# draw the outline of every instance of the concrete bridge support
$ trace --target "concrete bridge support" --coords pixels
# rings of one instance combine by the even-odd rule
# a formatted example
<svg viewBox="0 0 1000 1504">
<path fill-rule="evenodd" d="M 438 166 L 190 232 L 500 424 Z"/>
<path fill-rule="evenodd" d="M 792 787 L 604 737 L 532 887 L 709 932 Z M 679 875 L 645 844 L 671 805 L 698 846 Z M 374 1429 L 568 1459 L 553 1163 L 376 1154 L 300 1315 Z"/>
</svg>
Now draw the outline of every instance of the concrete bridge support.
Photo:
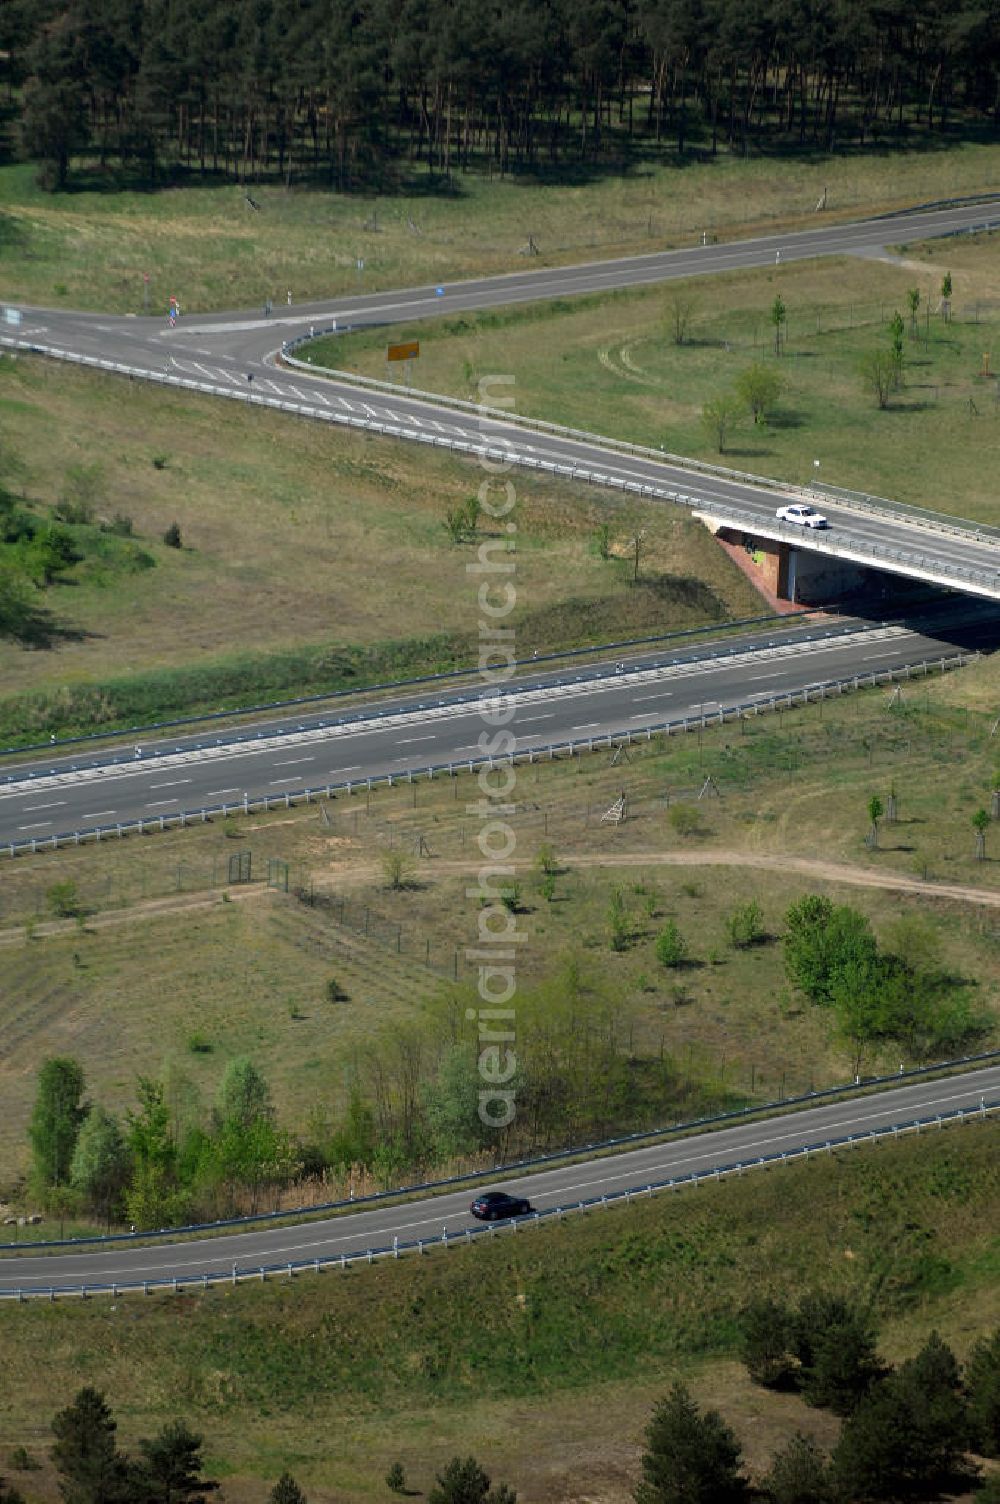
<svg viewBox="0 0 1000 1504">
<path fill-rule="evenodd" d="M 721 542 L 741 550 L 740 562 L 766 595 L 801 606 L 823 606 L 870 589 L 878 572 L 852 562 L 800 548 L 781 540 L 754 536 L 704 518 L 706 524 Z"/>
</svg>

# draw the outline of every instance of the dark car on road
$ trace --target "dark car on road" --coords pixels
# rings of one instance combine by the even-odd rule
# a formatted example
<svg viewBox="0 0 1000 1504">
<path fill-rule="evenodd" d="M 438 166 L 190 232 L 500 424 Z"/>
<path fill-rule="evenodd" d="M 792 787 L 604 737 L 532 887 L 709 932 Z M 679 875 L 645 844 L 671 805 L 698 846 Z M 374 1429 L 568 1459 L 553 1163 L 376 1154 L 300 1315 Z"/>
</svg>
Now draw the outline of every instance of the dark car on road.
<svg viewBox="0 0 1000 1504">
<path fill-rule="evenodd" d="M 513 1196 L 505 1192 L 493 1191 L 478 1196 L 471 1204 L 470 1211 L 475 1218 L 486 1221 L 504 1219 L 531 1214 L 532 1208 L 528 1198 Z"/>
</svg>

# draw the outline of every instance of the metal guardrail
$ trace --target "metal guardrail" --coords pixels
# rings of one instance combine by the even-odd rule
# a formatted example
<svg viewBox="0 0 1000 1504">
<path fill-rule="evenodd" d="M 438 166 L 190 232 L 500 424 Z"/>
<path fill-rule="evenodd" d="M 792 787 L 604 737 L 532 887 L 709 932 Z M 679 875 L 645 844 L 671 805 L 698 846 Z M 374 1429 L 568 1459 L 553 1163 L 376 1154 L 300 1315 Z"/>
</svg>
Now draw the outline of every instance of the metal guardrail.
<svg viewBox="0 0 1000 1504">
<path fill-rule="evenodd" d="M 957 654 L 819 683 L 771 696 L 765 705 L 758 700 L 737 702 L 714 711 L 670 721 L 654 721 L 642 726 L 592 737 L 573 738 L 519 751 L 504 757 L 472 757 L 380 774 L 356 780 L 344 780 L 251 798 L 246 793 L 241 801 L 146 817 L 42 837 L 32 837 L 0 843 L 0 852 L 11 858 L 23 853 L 36 853 L 82 842 L 164 831 L 169 827 L 208 822 L 210 818 L 271 811 L 344 793 L 348 796 L 383 785 L 412 784 L 414 778 L 448 776 L 486 766 L 491 768 L 517 763 L 553 760 L 560 755 L 574 756 L 583 751 L 593 752 L 663 735 L 683 734 L 730 721 L 793 708 L 828 696 L 929 674 L 936 665 L 942 673 L 981 658 L 979 652 Z"/>
<path fill-rule="evenodd" d="M 153 754 L 167 767 L 200 751 L 243 748 L 257 749 L 324 730 L 376 726 L 391 719 L 403 726 L 481 702 L 483 697 L 482 684 L 444 700 L 420 701 L 410 707 L 372 706 L 344 715 L 316 720 L 312 726 L 277 727 L 269 730 L 236 731 L 224 740 L 214 737 L 171 752 L 164 746 Z M 863 634 L 877 641 L 890 624 L 865 629 L 850 623 L 788 638 L 787 643 L 771 641 L 766 647 L 741 647 L 739 643 L 717 648 L 697 658 L 681 658 L 667 664 L 632 670 L 626 682 L 640 684 L 655 681 L 672 670 L 681 675 L 721 661 L 733 665 L 790 650 L 798 650 L 802 644 L 824 643 Z M 81 770 L 137 766 L 133 755 L 124 750 L 109 757 L 103 762 L 70 766 L 59 772 L 47 767 L 13 771 L 0 778 L 0 788 L 9 789 L 52 780 L 57 783 Z M 505 692 L 505 698 L 517 698 L 525 703 L 589 684 L 600 686 L 602 681 L 579 673 L 550 680 L 543 686 L 512 683 Z M 579 650 L 566 656 L 577 657 L 587 650 Z M 50 743 L 42 745 L 41 750 L 51 751 Z M 769 620 L 790 621 L 786 616 Z"/>
<path fill-rule="evenodd" d="M 470 666 L 421 675 L 409 679 L 393 680 L 283 700 L 265 702 L 163 721 L 125 726 L 14 747 L 0 748 L 0 757 L 71 746 L 193 725 L 201 725 L 222 720 L 350 698 L 378 695 L 385 692 L 479 676 L 479 668 Z M 826 608 L 818 607 L 803 612 L 796 617 L 773 613 L 761 616 L 735 619 L 638 638 L 633 638 L 543 654 L 531 659 L 516 660 L 515 668 L 535 670 L 545 664 L 666 643 L 713 633 L 733 632 L 750 627 L 778 624 L 790 629 L 808 617 L 823 614 Z M 848 624 L 818 635 L 832 637 L 858 629 Z M 217 740 L 203 745 L 218 745 Z M 797 640 L 813 641 L 808 637 Z"/>
<path fill-rule="evenodd" d="M 304 1224 L 306 1220 L 333 1212 L 358 1210 L 425 1193 L 509 1177 L 586 1156 L 647 1144 L 727 1124 L 744 1123 L 767 1114 L 782 1114 L 802 1106 L 814 1106 L 835 1097 L 871 1091 L 881 1086 L 910 1084 L 928 1076 L 997 1062 L 1000 1048 L 923 1065 L 881 1076 L 858 1078 L 850 1082 L 738 1108 L 656 1128 L 635 1130 L 608 1138 L 568 1146 L 485 1168 L 326 1202 L 164 1228 L 76 1237 L 0 1243 L 0 1253 L 36 1253 L 43 1250 L 82 1248 L 143 1243 L 160 1238 L 186 1238 L 192 1234 L 264 1227 L 280 1222 Z"/>
<path fill-rule="evenodd" d="M 894 566 L 894 571 L 947 586 L 959 582 L 990 597 L 1000 599 L 1000 555 L 996 572 L 954 565 L 946 569 L 928 556 L 857 539 L 833 551 L 804 536 L 805 529 L 788 527 L 716 499 L 704 499 L 658 485 L 626 479 L 576 465 L 541 459 L 492 442 L 448 437 L 403 422 L 387 422 L 251 392 L 71 352 L 24 339 L 0 335 L 0 347 L 14 348 L 164 385 L 225 398 L 372 433 L 397 438 L 519 466 L 677 504 L 691 510 L 706 509 L 722 521 L 732 521 L 744 529 L 775 536 L 801 546 L 874 567 Z M 677 464 L 692 472 L 712 474 L 713 467 L 678 457 Z M 741 482 L 773 491 L 780 484 L 765 478 L 746 476 Z M 949 527 L 971 541 L 977 540 L 955 523 Z M 669 458 L 658 451 L 647 452 L 661 464 Z M 887 520 L 899 521 L 904 509 L 891 512 Z M 727 479 L 742 479 L 734 472 Z"/>
<path fill-rule="evenodd" d="M 139 1281 L 88 1282 L 66 1285 L 0 1287 L 0 1299 L 22 1301 L 75 1296 L 86 1299 L 96 1295 L 149 1294 L 159 1290 L 175 1291 L 256 1280 L 264 1283 L 269 1275 L 293 1276 L 303 1272 L 320 1272 L 335 1268 L 346 1270 L 356 1264 L 371 1265 L 376 1259 L 397 1258 L 408 1251 L 422 1254 L 432 1248 L 471 1244 L 476 1238 L 491 1237 L 503 1228 L 514 1234 L 521 1225 L 536 1225 L 577 1212 L 629 1203 L 637 1197 L 693 1186 L 758 1169 L 806 1160 L 818 1153 L 873 1144 L 890 1137 L 948 1124 L 982 1120 L 1000 1109 L 1000 1101 L 983 1099 L 978 1107 L 963 1108 L 869 1130 L 863 1134 L 848 1134 L 817 1141 L 795 1150 L 772 1153 L 666 1179 L 639 1183 L 623 1189 L 533 1212 L 526 1219 L 510 1219 L 502 1224 L 469 1225 L 450 1235 L 446 1226 L 436 1238 L 401 1240 L 395 1236 L 391 1244 L 361 1248 L 323 1257 L 241 1267 L 234 1262 L 230 1270 Z"/>
<path fill-rule="evenodd" d="M 456 411 L 471 413 L 514 428 L 543 433 L 715 478 L 731 484 L 749 486 L 786 495 L 814 494 L 826 497 L 846 507 L 889 520 L 906 519 L 932 530 L 967 538 L 972 533 L 976 541 L 996 540 L 1000 545 L 1000 527 L 967 523 L 939 512 L 821 482 L 811 482 L 806 488 L 750 472 L 743 472 L 698 459 L 543 420 L 440 393 L 414 388 L 402 389 L 396 384 L 342 369 L 316 366 L 289 353 L 317 338 L 352 332 L 350 328 L 333 325 L 285 342 L 281 348 L 281 362 L 311 375 L 405 399 L 414 399 Z"/>
</svg>

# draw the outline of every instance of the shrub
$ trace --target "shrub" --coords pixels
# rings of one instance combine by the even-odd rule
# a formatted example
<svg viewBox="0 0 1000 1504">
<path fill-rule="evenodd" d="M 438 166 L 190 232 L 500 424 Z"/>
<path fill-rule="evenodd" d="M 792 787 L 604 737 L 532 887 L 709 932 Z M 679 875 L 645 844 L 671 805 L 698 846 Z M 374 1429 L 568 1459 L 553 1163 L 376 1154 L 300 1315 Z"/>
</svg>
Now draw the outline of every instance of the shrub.
<svg viewBox="0 0 1000 1504">
<path fill-rule="evenodd" d="M 162 536 L 162 540 L 165 545 L 177 549 L 182 549 L 182 539 L 180 527 L 178 523 L 174 520 L 165 530 Z"/>
<path fill-rule="evenodd" d="M 541 873 L 547 875 L 554 874 L 557 866 L 556 855 L 553 846 L 548 842 L 544 842 L 539 846 L 536 856 L 536 865 Z"/>
<path fill-rule="evenodd" d="M 134 543 L 127 543 L 121 550 L 120 557 L 122 565 L 128 573 L 137 573 L 155 567 L 156 562 L 154 557 L 147 551 Z"/>
<path fill-rule="evenodd" d="M 62 521 L 73 524 L 86 524 L 92 522 L 95 504 L 103 482 L 101 466 L 97 464 L 88 465 L 76 464 L 67 468 L 60 497 L 53 510 Z"/>
<path fill-rule="evenodd" d="M 683 964 L 687 956 L 687 945 L 676 924 L 670 920 L 659 934 L 655 943 L 655 952 L 658 960 L 665 968 L 676 968 Z"/>
<path fill-rule="evenodd" d="M 756 944 L 765 936 L 761 907 L 754 899 L 738 907 L 726 918 L 726 929 L 730 943 L 735 948 L 746 949 Z"/>
<path fill-rule="evenodd" d="M 74 883 L 70 878 L 51 885 L 46 892 L 46 902 L 50 913 L 56 918 L 76 918 L 84 912 Z"/>
<path fill-rule="evenodd" d="M 203 1034 L 199 1031 L 194 1031 L 188 1038 L 187 1045 L 189 1052 L 197 1054 L 206 1054 L 213 1052 L 213 1046 L 210 1040 Z"/>
<path fill-rule="evenodd" d="M 675 833 L 682 838 L 692 837 L 702 830 L 701 814 L 695 806 L 683 803 L 672 805 L 668 812 L 668 822 Z"/>
<path fill-rule="evenodd" d="M 503 905 L 510 913 L 517 914 L 522 910 L 520 885 L 516 882 L 503 886 L 500 890 L 500 898 Z"/>
<path fill-rule="evenodd" d="M 408 856 L 403 852 L 397 849 L 390 849 L 382 854 L 382 864 L 386 887 L 394 891 L 400 891 L 411 885 L 413 865 Z"/>
<path fill-rule="evenodd" d="M 330 977 L 325 984 L 325 992 L 327 1000 L 332 1003 L 345 1002 L 349 1000 L 349 995 L 336 977 Z"/>
<path fill-rule="evenodd" d="M 609 903 L 608 917 L 609 927 L 609 944 L 613 951 L 620 952 L 626 949 L 631 938 L 631 930 L 628 920 L 622 889 L 616 886 L 612 891 Z"/>
<path fill-rule="evenodd" d="M 394 1493 L 402 1493 L 406 1491 L 405 1474 L 402 1464 L 397 1461 L 392 1464 L 385 1477 L 386 1486 Z"/>
<path fill-rule="evenodd" d="M 102 521 L 100 525 L 103 532 L 120 537 L 131 537 L 133 533 L 133 519 L 127 514 L 117 512 L 112 519 Z"/>
</svg>

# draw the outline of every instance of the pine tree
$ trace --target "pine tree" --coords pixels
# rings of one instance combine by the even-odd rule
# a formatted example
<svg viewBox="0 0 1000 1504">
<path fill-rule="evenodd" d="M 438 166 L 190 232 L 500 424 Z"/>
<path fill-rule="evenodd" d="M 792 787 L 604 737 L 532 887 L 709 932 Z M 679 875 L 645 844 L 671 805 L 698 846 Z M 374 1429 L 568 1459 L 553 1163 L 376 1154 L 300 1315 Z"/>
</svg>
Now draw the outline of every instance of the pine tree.
<svg viewBox="0 0 1000 1504">
<path fill-rule="evenodd" d="M 51 1425 L 56 1438 L 51 1458 L 60 1476 L 59 1485 L 65 1504 L 129 1504 L 133 1493 L 133 1474 L 127 1459 L 116 1447 L 116 1424 L 102 1393 L 87 1385 L 79 1391 L 71 1405 L 56 1414 Z"/>
<path fill-rule="evenodd" d="M 802 1300 L 793 1325 L 795 1351 L 801 1366 L 801 1385 L 803 1396 L 810 1405 L 830 1409 L 841 1416 L 850 1414 L 884 1371 L 877 1354 L 875 1337 L 868 1318 L 841 1298 L 820 1293 L 807 1296 Z"/>
<path fill-rule="evenodd" d="M 1000 1326 L 988 1337 L 981 1338 L 972 1348 L 966 1365 L 965 1384 L 968 1401 L 969 1419 L 973 1442 L 979 1452 L 988 1457 L 1000 1457 Z"/>
<path fill-rule="evenodd" d="M 515 1504 L 516 1493 L 504 1483 L 492 1490 L 490 1477 L 471 1454 L 468 1458 L 453 1457 L 437 1478 L 436 1485 L 428 1494 L 428 1504 Z"/>
<path fill-rule="evenodd" d="M 741 1356 L 750 1378 L 755 1382 L 766 1387 L 779 1387 L 788 1382 L 792 1372 L 792 1361 L 790 1349 L 792 1326 L 791 1315 L 785 1306 L 769 1298 L 760 1298 L 749 1303 L 741 1314 Z"/>
<path fill-rule="evenodd" d="M 203 1504 L 207 1495 L 218 1487 L 216 1481 L 202 1479 L 202 1437 L 191 1431 L 183 1420 L 175 1420 L 165 1426 L 155 1438 L 140 1440 L 142 1491 L 148 1504 Z"/>
<path fill-rule="evenodd" d="M 306 1496 L 291 1474 L 286 1471 L 281 1475 L 268 1496 L 269 1504 L 307 1504 Z"/>
<path fill-rule="evenodd" d="M 812 1441 L 801 1433 L 797 1433 L 790 1441 L 772 1460 L 771 1468 L 764 1481 L 763 1492 L 771 1504 L 831 1504 L 834 1498 L 833 1485 L 827 1460 Z"/>
<path fill-rule="evenodd" d="M 714 1409 L 701 1414 L 684 1385 L 676 1383 L 655 1412 L 646 1432 L 647 1449 L 642 1458 L 643 1477 L 635 1492 L 636 1504 L 742 1504 L 749 1496 L 748 1482 L 740 1471 L 741 1448 L 733 1433 Z"/>
<path fill-rule="evenodd" d="M 937 1492 L 971 1476 L 963 1458 L 968 1439 L 968 1418 L 958 1384 L 958 1368 L 951 1353 L 934 1333 L 920 1353 L 876 1385 L 846 1422 L 834 1454 L 834 1474 L 841 1491 L 852 1500 L 884 1501 L 919 1490 Z"/>
</svg>

